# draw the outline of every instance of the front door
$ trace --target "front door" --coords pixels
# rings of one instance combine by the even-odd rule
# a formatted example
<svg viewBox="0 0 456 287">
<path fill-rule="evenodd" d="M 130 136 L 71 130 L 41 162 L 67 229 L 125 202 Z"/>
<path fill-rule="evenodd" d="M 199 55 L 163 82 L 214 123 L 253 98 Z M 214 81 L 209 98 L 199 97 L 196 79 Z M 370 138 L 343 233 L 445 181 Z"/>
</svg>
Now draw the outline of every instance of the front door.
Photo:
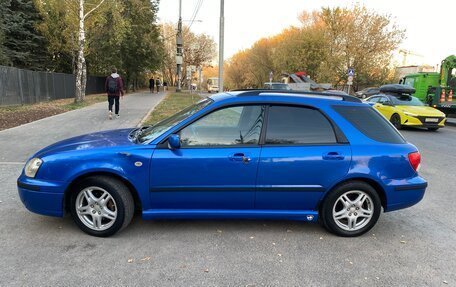
<svg viewBox="0 0 456 287">
<path fill-rule="evenodd" d="M 269 108 L 267 129 L 265 137 L 265 143 L 262 149 L 258 172 L 258 182 L 255 205 L 256 209 L 274 210 L 313 210 L 327 188 L 345 176 L 348 171 L 351 158 L 351 150 L 348 143 L 338 143 L 332 124 L 328 120 L 320 111 L 311 108 L 287 106 L 273 106 Z"/>
<path fill-rule="evenodd" d="M 151 209 L 203 209 L 207 210 L 220 209 L 254 209 L 255 185 L 260 153 L 259 141 L 264 115 L 264 106 L 237 106 L 219 109 L 203 117 L 184 128 L 179 132 L 181 143 L 181 148 L 173 150 L 167 148 L 157 149 L 153 155 L 150 171 L 150 191 Z"/>
</svg>

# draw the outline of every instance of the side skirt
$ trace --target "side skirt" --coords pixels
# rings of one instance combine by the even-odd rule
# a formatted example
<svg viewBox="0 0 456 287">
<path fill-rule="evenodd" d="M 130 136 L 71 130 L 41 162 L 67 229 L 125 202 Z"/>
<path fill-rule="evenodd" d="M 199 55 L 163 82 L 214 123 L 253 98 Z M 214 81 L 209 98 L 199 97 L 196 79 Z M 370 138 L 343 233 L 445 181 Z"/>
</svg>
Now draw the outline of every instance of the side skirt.
<svg viewBox="0 0 456 287">
<path fill-rule="evenodd" d="M 173 209 L 157 209 L 155 210 L 143 210 L 142 215 L 143 219 L 147 220 L 154 219 L 270 219 L 293 220 L 313 222 L 318 222 L 318 212 L 310 210 L 231 210 L 213 210 Z"/>
</svg>

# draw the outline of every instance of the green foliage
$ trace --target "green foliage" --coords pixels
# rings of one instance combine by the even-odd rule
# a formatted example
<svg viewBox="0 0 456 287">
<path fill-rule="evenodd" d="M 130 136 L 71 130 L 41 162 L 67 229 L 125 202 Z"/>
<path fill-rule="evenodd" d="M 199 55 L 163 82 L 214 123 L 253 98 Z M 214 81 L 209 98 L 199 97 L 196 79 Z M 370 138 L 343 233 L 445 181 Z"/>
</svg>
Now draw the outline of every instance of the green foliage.
<svg viewBox="0 0 456 287">
<path fill-rule="evenodd" d="M 46 68 L 46 63 L 48 59 L 48 55 L 46 49 L 46 39 L 37 31 L 36 27 L 42 20 L 32 0 L 3 0 L 1 6 L 1 23 L 0 40 L 2 45 L 0 51 L 0 64 L 12 65 L 21 68 L 26 68 L 36 70 L 41 70 Z"/>
<path fill-rule="evenodd" d="M 124 0 L 124 10 L 122 14 L 124 19 L 127 19 L 127 32 L 121 44 L 120 50 L 122 57 L 122 63 L 121 68 L 126 74 L 125 81 L 128 88 L 132 85 L 135 90 L 138 80 L 142 78 L 141 75 L 145 70 L 157 70 L 160 66 L 163 53 L 163 46 L 162 42 L 159 38 L 160 32 L 156 24 L 156 16 L 158 9 L 158 2 L 147 0 Z"/>
<path fill-rule="evenodd" d="M 76 46 L 77 40 L 76 31 L 77 22 L 75 12 L 75 8 L 70 6 L 66 1 L 58 0 L 48 0 L 44 1 L 36 1 L 37 8 L 44 20 L 36 27 L 48 41 L 47 50 L 51 56 L 47 64 L 47 69 L 54 72 L 73 73 L 76 50 Z"/>
</svg>

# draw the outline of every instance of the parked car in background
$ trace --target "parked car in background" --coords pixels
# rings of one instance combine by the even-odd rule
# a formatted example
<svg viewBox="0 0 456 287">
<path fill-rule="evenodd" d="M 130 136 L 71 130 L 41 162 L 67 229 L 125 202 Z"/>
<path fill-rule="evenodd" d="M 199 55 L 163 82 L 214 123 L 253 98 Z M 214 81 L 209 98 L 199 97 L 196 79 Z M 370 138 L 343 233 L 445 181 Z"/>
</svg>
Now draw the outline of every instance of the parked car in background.
<svg viewBox="0 0 456 287">
<path fill-rule="evenodd" d="M 216 78 L 209 78 L 207 81 L 207 87 L 208 93 L 212 93 L 213 92 L 218 93 L 219 91 L 219 82 L 218 78 L 214 77 Z"/>
<path fill-rule="evenodd" d="M 429 129 L 427 130 L 435 131 L 445 126 L 446 117 L 444 113 L 432 107 L 427 106 L 417 98 L 410 95 L 414 92 L 414 88 L 403 85 L 394 84 L 392 85 L 385 85 L 380 88 L 380 94 L 367 98 L 365 101 L 371 105 L 390 121 L 398 130 L 405 126 L 412 127 L 423 127 Z"/>
<path fill-rule="evenodd" d="M 266 82 L 263 87 L 264 89 L 275 90 L 291 90 L 291 89 L 288 84 L 279 82 Z"/>
<path fill-rule="evenodd" d="M 112 235 L 129 225 L 135 210 L 141 211 L 143 219 L 249 218 L 298 220 L 321 223 L 327 230 L 341 236 L 359 236 L 370 230 L 376 223 L 382 210 L 388 212 L 412 206 L 421 200 L 428 183 L 417 174 L 421 157 L 416 147 L 406 141 L 390 123 L 370 106 L 353 97 L 341 94 L 308 93 L 292 91 L 249 90 L 218 94 L 205 99 L 150 127 L 106 131 L 76 137 L 56 143 L 39 151 L 28 160 L 17 182 L 20 198 L 28 209 L 39 214 L 62 217 L 68 211 L 80 229 L 89 234 L 103 237 Z"/>
<path fill-rule="evenodd" d="M 355 95 L 359 98 L 365 99 L 365 98 L 378 94 L 380 91 L 378 87 L 372 87 L 370 88 L 366 88 L 357 92 L 355 92 Z"/>
</svg>

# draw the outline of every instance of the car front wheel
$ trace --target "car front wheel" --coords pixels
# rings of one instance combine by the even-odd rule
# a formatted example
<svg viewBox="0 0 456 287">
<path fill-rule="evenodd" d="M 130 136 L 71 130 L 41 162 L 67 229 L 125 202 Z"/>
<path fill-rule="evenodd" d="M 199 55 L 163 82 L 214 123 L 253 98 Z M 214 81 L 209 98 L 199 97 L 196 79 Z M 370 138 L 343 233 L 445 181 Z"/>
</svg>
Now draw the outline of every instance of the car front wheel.
<svg viewBox="0 0 456 287">
<path fill-rule="evenodd" d="M 103 237 L 107 237 L 112 235 L 124 228 L 130 223 L 134 213 L 134 203 L 133 198 L 127 186 L 117 179 L 103 176 L 95 176 L 83 180 L 71 194 L 70 210 L 73 219 L 82 231 L 94 236 Z"/>
<path fill-rule="evenodd" d="M 331 232 L 337 235 L 347 237 L 353 237 L 361 235 L 369 231 L 376 223 L 380 215 L 381 209 L 381 201 L 376 191 L 369 184 L 362 182 L 348 182 L 338 187 L 329 194 L 325 200 L 322 210 L 322 219 L 325 227 Z"/>
<path fill-rule="evenodd" d="M 390 121 L 398 130 L 402 129 L 401 120 L 400 116 L 397 114 L 393 114 L 390 120 Z"/>
</svg>

